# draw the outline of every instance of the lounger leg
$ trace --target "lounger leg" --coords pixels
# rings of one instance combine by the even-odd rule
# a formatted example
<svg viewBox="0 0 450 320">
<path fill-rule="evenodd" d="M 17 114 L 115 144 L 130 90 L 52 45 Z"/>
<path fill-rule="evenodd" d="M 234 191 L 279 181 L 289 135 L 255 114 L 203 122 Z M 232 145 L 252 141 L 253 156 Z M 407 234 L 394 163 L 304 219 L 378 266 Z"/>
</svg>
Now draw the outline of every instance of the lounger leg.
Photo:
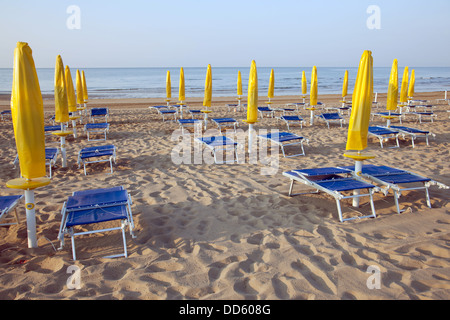
<svg viewBox="0 0 450 320">
<path fill-rule="evenodd" d="M 294 184 L 294 180 L 292 179 L 291 178 L 291 182 L 288 195 L 289 196 L 293 195 L 292 194 L 292 192 Z"/>
<path fill-rule="evenodd" d="M 394 191 L 394 196 L 397 212 L 399 215 L 402 211 L 400 210 L 399 203 L 399 192 L 395 190 Z"/>
<path fill-rule="evenodd" d="M 425 187 L 426 197 L 428 207 L 431 208 L 431 203 L 429 194 L 428 187 Z"/>
<path fill-rule="evenodd" d="M 374 205 L 373 197 L 373 193 L 370 189 L 369 191 L 370 197 L 370 202 L 371 208 L 373 215 L 374 218 L 376 218 L 376 213 Z"/>
<path fill-rule="evenodd" d="M 340 221 L 341 222 L 343 222 L 342 211 L 340 203 L 340 200 L 336 199 L 338 213 Z"/>
<path fill-rule="evenodd" d="M 74 261 L 76 260 L 75 245 L 74 235 L 72 233 L 71 237 L 72 251 L 73 255 L 73 259 Z"/>
</svg>

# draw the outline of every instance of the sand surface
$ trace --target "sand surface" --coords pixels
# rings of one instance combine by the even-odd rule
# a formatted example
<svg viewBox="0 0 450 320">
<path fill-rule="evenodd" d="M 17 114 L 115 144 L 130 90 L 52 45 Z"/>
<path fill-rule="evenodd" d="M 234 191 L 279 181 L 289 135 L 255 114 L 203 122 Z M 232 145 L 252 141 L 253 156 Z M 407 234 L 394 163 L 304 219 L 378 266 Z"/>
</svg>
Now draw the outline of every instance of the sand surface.
<svg viewBox="0 0 450 320">
<path fill-rule="evenodd" d="M 36 190 L 38 249 L 28 250 L 24 206 L 17 208 L 22 222 L 18 225 L 0 228 L 0 299 L 319 299 L 450 299 L 450 236 L 449 191 L 432 186 L 430 192 L 432 209 L 427 208 L 424 190 L 403 192 L 400 201 L 401 214 L 396 214 L 393 196 L 376 193 L 374 197 L 377 218 L 339 222 L 335 200 L 326 193 L 288 197 L 289 179 L 281 174 L 287 170 L 353 164 L 352 160 L 344 157 L 348 120 L 342 128 L 334 123 L 329 127 L 316 119 L 314 126 L 293 127 L 291 131 L 310 139 L 305 146 L 306 156 L 273 159 L 272 167 L 261 161 L 252 164 L 247 157 L 243 163 L 220 165 L 207 163 L 209 153 L 198 164 L 174 163 L 171 153 L 180 141 L 176 133 L 179 126 L 173 122 L 162 122 L 161 116 L 147 106 L 165 103 L 157 99 L 106 100 L 92 98 L 87 107 L 110 107 L 110 130 L 106 141 L 88 142 L 82 125 L 78 124 L 79 138 L 68 137 L 67 146 L 68 168 L 61 168 L 61 158 L 54 168 L 51 185 Z M 72 261 L 70 240 L 67 236 L 64 248 L 59 250 L 58 234 L 63 203 L 73 191 L 123 185 L 131 195 L 136 238 L 127 237 L 129 258 L 105 259 L 103 255 L 121 253 L 120 231 L 77 238 L 77 262 Z M 381 150 L 379 140 L 369 138 L 369 149 L 377 157 L 364 163 L 384 164 L 410 170 L 450 186 L 449 154 L 450 134 L 448 106 L 446 102 L 436 102 L 444 93 L 417 93 L 417 99 L 427 99 L 435 106 L 435 120 L 418 123 L 415 117 L 406 118 L 405 125 L 428 130 L 435 134 L 428 146 L 420 138 L 413 149 L 409 139 L 400 139 L 400 148 L 389 148 L 391 141 Z M 10 120 L 0 122 L 0 142 L 2 195 L 21 194 L 16 190 L 8 189 L 5 182 L 19 176 L 19 170 L 11 165 L 16 153 L 12 125 Z M 77 165 L 77 153 L 83 147 L 113 143 L 117 148 L 117 162 L 111 175 L 107 163 L 89 164 L 87 177 Z M 247 128 L 245 111 L 227 111 L 226 103 L 236 103 L 235 97 L 213 98 L 212 117 L 233 117 L 241 123 L 236 138 L 246 138 Z M 353 208 L 350 200 L 342 200 L 345 217 L 370 214 L 370 205 L 363 197 L 360 208 Z M 71 289 L 67 286 L 68 268 L 73 265 L 80 269 L 81 289 Z M 263 118 L 255 126 L 255 130 L 274 129 L 286 130 L 286 126 L 275 119 Z M 323 95 L 318 98 L 328 106 L 339 106 L 339 95 Z M 297 97 L 274 97 L 273 107 L 302 100 Z M 54 113 L 52 97 L 45 97 L 45 115 L 48 120 Z M 202 99 L 187 99 L 190 109 L 200 109 Z M 386 94 L 378 94 L 379 107 L 374 111 L 384 111 Z M 9 109 L 9 96 L 1 96 L 0 110 Z M 380 288 L 368 289 L 367 281 L 377 281 L 376 274 L 380 280 Z M 47 137 L 48 146 L 58 146 L 57 138 Z M 296 192 L 314 191 L 304 186 L 296 185 Z M 384 124 L 385 120 L 375 116 L 371 124 Z M 309 113 L 301 108 L 300 113 L 308 121 Z M 207 129 L 216 129 L 215 125 L 209 121 Z M 268 99 L 260 97 L 260 106 Z M 380 273 L 367 273 L 374 268 Z"/>
</svg>

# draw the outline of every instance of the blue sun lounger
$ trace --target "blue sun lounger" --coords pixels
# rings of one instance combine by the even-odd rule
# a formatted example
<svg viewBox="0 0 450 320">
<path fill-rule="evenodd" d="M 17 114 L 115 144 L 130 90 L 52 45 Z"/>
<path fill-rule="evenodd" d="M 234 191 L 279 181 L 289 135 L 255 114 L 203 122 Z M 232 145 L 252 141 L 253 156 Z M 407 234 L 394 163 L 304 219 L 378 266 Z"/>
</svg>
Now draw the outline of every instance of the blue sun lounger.
<svg viewBox="0 0 450 320">
<path fill-rule="evenodd" d="M 158 113 L 158 110 L 168 109 L 170 107 L 166 105 L 156 105 L 154 106 L 149 106 L 149 109 L 153 109 L 157 111 Z"/>
<path fill-rule="evenodd" d="M 269 118 L 269 116 L 273 118 L 274 116 L 274 110 L 269 107 L 259 107 L 257 108 L 259 113 L 260 113 L 261 117 L 264 118 L 264 114 L 267 114 L 268 116 Z"/>
<path fill-rule="evenodd" d="M 311 194 L 311 192 L 299 193 L 293 194 L 294 183 L 299 182 L 309 186 L 318 190 L 314 193 L 324 192 L 333 197 L 336 201 L 339 219 L 341 222 L 351 220 L 365 218 L 376 218 L 376 214 L 373 199 L 373 193 L 380 189 L 374 185 L 368 183 L 353 175 L 350 170 L 336 167 L 326 167 L 323 168 L 295 170 L 283 172 L 283 175 L 289 178 L 291 182 L 288 195 L 291 196 L 307 194 Z M 370 200 L 371 210 L 371 215 L 352 217 L 343 219 L 342 209 L 340 201 L 344 199 L 352 199 L 369 196 Z M 367 189 L 367 193 L 362 194 L 360 193 L 351 193 L 351 191 L 360 190 L 363 189 Z"/>
<path fill-rule="evenodd" d="M 71 238 L 73 260 L 76 260 L 75 236 L 107 232 L 121 229 L 123 241 L 123 248 L 124 252 L 120 254 L 106 256 L 105 258 L 128 257 L 125 230 L 128 225 L 131 236 L 135 238 L 133 231 L 134 225 L 131 208 L 132 202 L 131 197 L 127 191 L 122 187 L 114 187 L 108 188 L 79 191 L 72 194 L 63 205 L 61 213 L 62 217 L 58 238 L 61 242 L 60 251 L 64 247 L 64 236 L 68 234 Z M 107 222 L 117 221 L 120 220 L 120 226 L 76 232 L 75 229 L 81 226 L 85 229 L 90 225 Z"/>
<path fill-rule="evenodd" d="M 105 140 L 106 142 L 106 137 L 107 133 L 109 130 L 109 123 L 87 123 L 84 127 L 85 132 L 86 130 L 88 141 L 96 141 Z M 98 133 L 103 133 L 105 138 L 101 139 L 90 139 L 90 134 L 100 134 Z"/>
<path fill-rule="evenodd" d="M 182 133 L 184 133 L 184 129 L 187 127 L 195 127 L 196 125 L 200 127 L 201 128 L 203 121 L 199 119 L 178 119 L 177 122 L 179 123 L 181 130 L 182 128 Z"/>
<path fill-rule="evenodd" d="M 435 116 L 437 115 L 432 112 L 410 112 L 407 114 L 417 116 L 419 123 L 422 123 L 422 121 L 424 118 L 428 118 L 431 122 L 433 122 L 433 118 L 437 117 Z"/>
<path fill-rule="evenodd" d="M 280 120 L 284 121 L 287 127 L 287 130 L 290 131 L 290 123 L 294 124 L 300 124 L 301 129 L 303 127 L 304 119 L 297 115 L 291 116 L 284 115 L 279 117 Z"/>
<path fill-rule="evenodd" d="M 116 162 L 116 147 L 113 145 L 105 145 L 101 146 L 86 147 L 80 150 L 78 156 L 78 167 L 80 168 L 81 164 L 83 164 L 84 170 L 84 174 L 87 175 L 86 170 L 86 164 L 104 162 L 110 162 L 111 173 L 112 175 L 113 171 L 112 161 Z"/>
<path fill-rule="evenodd" d="M 408 136 L 411 137 L 412 145 L 414 149 L 415 145 L 415 139 L 419 137 L 424 137 L 426 140 L 426 144 L 429 145 L 429 141 L 428 136 L 430 135 L 434 137 L 435 135 L 432 133 L 428 131 L 404 126 L 392 126 L 392 125 L 389 127 L 399 131 L 402 136 L 404 137 Z"/>
<path fill-rule="evenodd" d="M 2 122 L 7 116 L 10 120 L 12 116 L 12 114 L 11 110 L 5 110 L 1 111 L 1 118 Z"/>
<path fill-rule="evenodd" d="M 104 122 L 107 122 L 108 120 L 109 112 L 109 108 L 103 107 L 99 108 L 94 108 L 90 109 L 90 118 L 91 122 L 95 122 L 95 119 L 98 118 L 104 118 Z"/>
<path fill-rule="evenodd" d="M 222 130 L 223 128 L 232 127 L 234 128 L 234 132 L 236 132 L 236 128 L 239 124 L 238 121 L 232 118 L 214 118 L 210 119 L 218 126 L 220 132 L 222 133 Z"/>
<path fill-rule="evenodd" d="M 381 147 L 381 148 L 385 147 L 383 145 L 383 141 L 385 141 L 389 139 L 395 139 L 396 143 L 396 146 L 390 148 L 400 148 L 398 139 L 399 131 L 397 130 L 393 130 L 386 127 L 378 126 L 369 126 L 368 130 L 368 134 L 375 137 L 379 139 Z"/>
<path fill-rule="evenodd" d="M 239 144 L 230 138 L 223 136 L 212 136 L 210 137 L 206 137 L 196 138 L 195 141 L 210 149 L 214 157 L 214 162 L 217 164 L 221 164 L 238 162 L 238 153 L 237 148 Z M 218 153 L 223 157 L 223 152 L 230 151 L 230 149 L 233 153 L 232 159 L 227 158 L 224 160 L 218 160 Z"/>
<path fill-rule="evenodd" d="M 158 109 L 158 113 L 162 116 L 163 122 L 166 121 L 166 117 L 169 116 L 169 117 L 172 116 L 173 118 L 174 119 L 169 121 L 176 121 L 177 117 L 178 111 L 173 109 Z"/>
<path fill-rule="evenodd" d="M 427 206 L 431 208 L 430 198 L 428 188 L 432 185 L 436 185 L 440 188 L 448 189 L 449 187 L 441 183 L 408 171 L 387 166 L 363 165 L 361 174 L 360 176 L 369 180 L 374 183 L 384 186 L 383 191 L 386 196 L 390 188 L 393 190 L 397 213 L 401 213 L 399 205 L 399 198 L 402 191 L 417 190 L 425 190 L 426 196 Z M 401 186 L 414 184 L 414 183 L 418 184 L 422 183 L 422 186 L 403 187 Z M 341 168 L 345 169 L 353 170 L 355 166 L 350 166 Z"/>
<path fill-rule="evenodd" d="M 280 146 L 283 156 L 285 157 L 304 156 L 305 154 L 303 143 L 306 140 L 308 143 L 308 139 L 293 133 L 287 132 L 277 132 L 275 133 L 270 133 L 262 135 L 258 135 L 258 138 L 267 140 Z M 297 154 L 286 156 L 285 149 L 283 149 L 287 146 L 293 146 L 295 145 L 299 145 L 302 152 Z"/>
<path fill-rule="evenodd" d="M 337 112 L 335 113 L 324 113 L 316 115 L 315 116 L 320 119 L 326 122 L 326 123 L 329 129 L 330 127 L 330 123 L 335 122 L 340 123 L 341 128 L 343 125 L 344 120 L 341 115 Z"/>
<path fill-rule="evenodd" d="M 14 225 L 19 223 L 19 219 L 16 208 L 19 202 L 23 197 L 23 195 L 14 195 L 10 196 L 0 196 L 0 211 L 1 209 L 0 217 L 0 221 L 4 220 L 4 222 L 0 223 L 0 226 L 5 226 Z M 14 208 L 15 219 L 16 217 L 16 222 L 6 222 L 11 220 L 5 217 L 13 210 Z"/>
</svg>

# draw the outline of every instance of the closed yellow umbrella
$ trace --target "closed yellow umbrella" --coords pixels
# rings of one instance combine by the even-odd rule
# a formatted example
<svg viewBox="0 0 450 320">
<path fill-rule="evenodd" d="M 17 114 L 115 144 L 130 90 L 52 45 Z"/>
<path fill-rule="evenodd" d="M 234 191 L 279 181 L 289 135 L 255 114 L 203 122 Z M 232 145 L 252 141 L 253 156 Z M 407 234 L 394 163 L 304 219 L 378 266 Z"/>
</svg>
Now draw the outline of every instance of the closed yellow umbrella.
<svg viewBox="0 0 450 320">
<path fill-rule="evenodd" d="M 307 94 L 307 81 L 305 71 L 302 71 L 302 87 L 303 103 L 305 103 L 305 99 Z"/>
<path fill-rule="evenodd" d="M 75 91 L 72 78 L 71 73 L 69 66 L 65 65 L 65 78 L 67 91 L 68 105 L 68 111 L 73 113 L 77 111 L 77 107 Z"/>
<path fill-rule="evenodd" d="M 363 151 L 367 146 L 367 138 L 370 119 L 372 101 L 373 87 L 373 59 L 370 51 L 366 50 L 361 57 L 352 100 L 352 110 L 349 122 L 349 125 L 346 150 L 350 150 Z"/>
<path fill-rule="evenodd" d="M 27 222 L 28 248 L 37 248 L 36 225 L 34 195 L 34 189 L 50 183 L 50 179 L 46 177 L 44 120 L 43 101 L 34 61 L 32 55 L 32 51 L 28 44 L 23 42 L 18 42 L 14 54 L 13 74 L 11 100 L 11 110 L 14 133 L 22 178 L 10 180 L 6 183 L 7 187 L 17 189 L 25 190 L 25 203 Z"/>
<path fill-rule="evenodd" d="M 240 111 L 241 101 L 241 96 L 243 95 L 242 86 L 242 81 L 241 72 L 239 69 L 238 73 L 237 84 L 237 91 L 238 99 L 237 97 L 238 103 L 238 108 Z M 235 110 L 236 112 L 236 109 Z"/>
<path fill-rule="evenodd" d="M 345 101 L 345 97 L 347 96 L 348 90 L 348 70 L 346 70 L 345 73 L 343 83 L 342 96 L 344 103 Z"/>
<path fill-rule="evenodd" d="M 408 85 L 408 81 L 409 73 L 407 65 L 404 70 L 401 86 L 400 97 L 400 106 L 408 104 L 407 103 L 407 95 Z"/>
<path fill-rule="evenodd" d="M 208 115 L 211 111 L 210 109 L 211 105 L 212 95 L 212 79 L 211 66 L 209 63 L 208 65 L 205 80 L 205 86 L 204 95 L 203 106 L 207 107 L 207 110 L 201 110 L 204 114 L 205 131 L 207 128 L 207 119 Z"/>
<path fill-rule="evenodd" d="M 62 124 L 68 122 L 69 120 L 68 98 L 67 93 L 65 77 L 65 72 L 63 63 L 62 59 L 60 55 L 58 55 L 56 60 L 54 82 L 54 88 L 55 110 L 55 121 Z"/>
<path fill-rule="evenodd" d="M 83 90 L 83 86 L 81 78 L 81 74 L 79 70 L 77 68 L 76 77 L 76 95 L 78 107 L 78 109 L 82 109 L 84 102 Z"/>
<path fill-rule="evenodd" d="M 411 100 L 412 99 L 415 93 L 414 91 L 415 87 L 415 71 L 414 68 L 411 72 L 411 76 L 408 89 L 408 96 Z"/>
<path fill-rule="evenodd" d="M 347 150 L 344 156 L 351 158 L 355 161 L 355 174 L 360 175 L 362 168 L 362 161 L 369 159 L 374 158 L 374 155 L 363 151 L 367 148 L 367 142 L 368 130 L 370 119 L 372 102 L 373 88 L 373 59 L 370 51 L 366 50 L 363 54 L 360 61 L 356 80 L 352 98 L 352 109 L 349 124 L 346 149 Z M 357 197 L 353 199 L 353 206 L 359 206 L 359 198 Z M 355 195 L 359 193 L 359 191 L 354 191 Z"/>
<path fill-rule="evenodd" d="M 171 81 L 170 72 L 168 69 L 166 76 L 166 99 L 167 105 L 169 105 L 171 97 Z"/>
<path fill-rule="evenodd" d="M 67 93 L 68 103 L 68 112 L 73 114 L 69 116 L 69 118 L 72 122 L 72 127 L 74 131 L 74 137 L 77 138 L 76 125 L 76 120 L 80 118 L 80 116 L 76 116 L 75 113 L 77 109 L 76 97 L 72 78 L 69 66 L 65 65 L 65 77 Z"/>
<path fill-rule="evenodd" d="M 252 60 L 249 77 L 248 87 L 247 108 L 247 119 L 246 121 L 249 125 L 249 140 L 248 149 L 250 153 L 253 151 L 253 125 L 257 122 L 258 110 L 258 83 L 256 63 L 254 60 Z"/>
<path fill-rule="evenodd" d="M 180 69 L 179 86 L 179 96 L 178 100 L 181 102 L 185 101 L 185 84 L 184 73 L 184 69 L 182 68 Z"/>
<path fill-rule="evenodd" d="M 205 81 L 205 88 L 204 95 L 203 106 L 210 107 L 211 107 L 212 95 L 212 79 L 211 66 L 212 65 L 208 64 L 206 76 Z"/>
<path fill-rule="evenodd" d="M 274 97 L 274 84 L 275 80 L 274 75 L 274 71 L 272 68 L 271 70 L 269 82 L 268 93 L 269 102 L 267 103 L 271 103 L 270 100 L 270 99 Z"/>
<path fill-rule="evenodd" d="M 74 132 L 65 130 L 65 125 L 69 120 L 68 100 L 63 62 L 60 55 L 58 55 L 56 60 L 55 73 L 54 85 L 55 107 L 55 122 L 61 123 L 61 131 L 52 132 L 52 134 L 60 137 L 61 145 L 62 167 L 67 167 L 66 157 L 65 138 L 68 135 Z"/>
<path fill-rule="evenodd" d="M 390 127 L 390 122 L 393 117 L 392 115 L 391 117 L 391 111 L 395 111 L 397 109 L 398 99 L 398 64 L 397 59 L 394 59 L 391 70 L 389 81 L 387 96 L 387 101 L 386 108 L 389 112 L 389 116 L 384 116 L 387 120 L 387 126 Z"/>
<path fill-rule="evenodd" d="M 183 118 L 183 105 L 186 98 L 185 97 L 185 81 L 184 74 L 184 70 L 181 66 L 179 80 L 179 99 L 178 97 L 181 113 L 181 118 Z"/>
<path fill-rule="evenodd" d="M 306 109 L 311 111 L 310 112 L 310 125 L 313 125 L 314 121 L 314 110 L 316 110 L 315 106 L 317 105 L 318 86 L 317 75 L 317 70 L 316 66 L 313 66 L 311 78 L 310 93 L 310 107 Z"/>
<path fill-rule="evenodd" d="M 85 105 L 88 101 L 88 93 L 86 79 L 84 69 L 82 72 L 82 79 L 83 93 L 83 97 L 84 103 Z M 86 105 L 85 106 L 86 108 Z"/>
<path fill-rule="evenodd" d="M 237 84 L 237 94 L 238 96 L 242 96 L 243 95 L 242 86 L 242 81 L 241 72 L 239 69 L 238 73 Z"/>
</svg>

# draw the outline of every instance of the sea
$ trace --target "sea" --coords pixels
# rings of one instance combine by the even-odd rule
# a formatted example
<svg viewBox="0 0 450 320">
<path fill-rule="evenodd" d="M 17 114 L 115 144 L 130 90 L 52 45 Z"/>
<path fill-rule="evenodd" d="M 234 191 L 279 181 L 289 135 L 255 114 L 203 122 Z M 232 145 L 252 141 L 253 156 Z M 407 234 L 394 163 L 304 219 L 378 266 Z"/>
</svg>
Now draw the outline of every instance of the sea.
<svg viewBox="0 0 450 320">
<path fill-rule="evenodd" d="M 170 71 L 172 98 L 178 98 L 180 68 L 145 67 L 141 68 L 83 68 L 85 74 L 89 98 L 103 99 L 120 98 L 166 98 L 166 79 L 167 71 Z M 271 70 L 274 69 L 275 89 L 275 96 L 301 95 L 301 87 L 302 71 L 305 71 L 309 90 L 312 67 L 257 67 L 259 96 L 266 96 L 268 89 Z M 212 83 L 213 97 L 236 96 L 238 71 L 241 71 L 243 93 L 245 97 L 247 88 L 250 67 L 212 67 Z M 357 74 L 357 67 L 317 67 L 318 83 L 318 94 L 341 94 L 343 81 L 346 69 L 349 73 L 348 90 L 349 95 L 353 90 Z M 411 75 L 411 69 L 415 69 L 415 92 L 443 91 L 450 90 L 450 67 L 409 67 L 409 75 Z M 184 67 L 186 98 L 193 97 L 203 97 L 205 84 L 206 67 Z M 38 68 L 37 72 L 42 94 L 54 94 L 54 68 Z M 387 93 L 391 67 L 374 67 L 374 92 Z M 0 68 L 0 94 L 10 94 L 12 85 L 12 68 Z M 403 76 L 403 67 L 398 68 L 399 87 Z M 76 68 L 71 68 L 72 77 L 75 85 Z"/>
</svg>

